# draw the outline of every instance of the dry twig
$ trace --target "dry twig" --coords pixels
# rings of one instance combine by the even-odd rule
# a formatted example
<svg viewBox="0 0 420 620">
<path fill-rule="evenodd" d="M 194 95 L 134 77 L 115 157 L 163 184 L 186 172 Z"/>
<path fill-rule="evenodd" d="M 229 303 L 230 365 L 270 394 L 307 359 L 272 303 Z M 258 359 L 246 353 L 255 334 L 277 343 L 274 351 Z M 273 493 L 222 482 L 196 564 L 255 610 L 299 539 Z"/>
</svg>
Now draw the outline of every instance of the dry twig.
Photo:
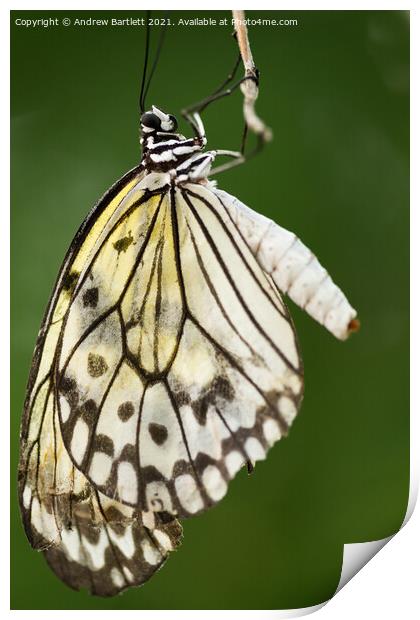
<svg viewBox="0 0 420 620">
<path fill-rule="evenodd" d="M 258 96 L 258 72 L 254 63 L 249 41 L 244 11 L 234 10 L 232 12 L 234 20 L 235 29 L 237 36 L 237 40 L 244 66 L 245 72 L 245 77 L 250 77 L 241 84 L 241 90 L 244 96 L 244 102 L 243 106 L 244 116 L 247 127 L 265 142 L 271 140 L 272 136 L 271 130 L 255 112 L 255 103 Z"/>
</svg>

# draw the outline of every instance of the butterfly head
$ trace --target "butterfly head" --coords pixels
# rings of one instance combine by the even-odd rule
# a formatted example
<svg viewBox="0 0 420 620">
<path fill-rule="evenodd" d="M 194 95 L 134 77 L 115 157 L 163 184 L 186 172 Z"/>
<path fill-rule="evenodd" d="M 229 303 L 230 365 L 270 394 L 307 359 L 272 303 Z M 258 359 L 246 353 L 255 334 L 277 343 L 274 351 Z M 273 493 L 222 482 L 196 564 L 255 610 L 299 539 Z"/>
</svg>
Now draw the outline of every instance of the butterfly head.
<svg viewBox="0 0 420 620">
<path fill-rule="evenodd" d="M 149 134 L 157 132 L 166 133 L 171 133 L 176 132 L 178 126 L 176 117 L 170 114 L 165 113 L 152 105 L 152 109 L 142 114 L 141 119 L 141 129 L 144 134 Z"/>
</svg>

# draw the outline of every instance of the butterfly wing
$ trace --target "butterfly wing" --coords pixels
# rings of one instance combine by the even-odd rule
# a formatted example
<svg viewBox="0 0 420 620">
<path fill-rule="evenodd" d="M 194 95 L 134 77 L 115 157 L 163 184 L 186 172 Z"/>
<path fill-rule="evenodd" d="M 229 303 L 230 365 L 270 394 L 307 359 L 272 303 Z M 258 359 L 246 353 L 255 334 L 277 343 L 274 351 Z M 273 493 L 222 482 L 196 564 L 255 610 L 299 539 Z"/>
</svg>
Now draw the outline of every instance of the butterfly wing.
<svg viewBox="0 0 420 620">
<path fill-rule="evenodd" d="M 276 289 L 262 271 L 248 247 L 212 193 L 198 183 L 171 189 L 162 181 L 162 189 L 114 225 L 113 235 L 97 252 L 78 283 L 61 330 L 57 363 L 58 410 L 64 443 L 74 463 L 99 492 L 126 505 L 152 511 L 162 511 L 184 517 L 198 513 L 220 500 L 226 492 L 228 483 L 243 464 L 264 458 L 269 447 L 286 433 L 299 407 L 303 386 L 302 371 L 293 324 Z M 139 186 L 150 187 L 149 174 Z"/>
<path fill-rule="evenodd" d="M 351 332 L 357 330 L 358 324 L 356 313 L 343 293 L 332 280 L 326 269 L 322 267 L 315 255 L 293 234 L 262 215 L 252 210 L 237 199 L 222 190 L 213 190 L 223 209 L 240 232 L 261 267 L 274 282 L 281 292 L 288 295 L 292 300 L 318 322 L 325 327 L 338 339 L 345 340 Z"/>
<path fill-rule="evenodd" d="M 100 494 L 74 466 L 68 455 L 63 443 L 55 404 L 53 384 L 48 378 L 39 392 L 37 405 L 43 408 L 42 424 L 36 429 L 31 425 L 28 441 L 27 459 L 23 459 L 21 472 L 22 502 L 22 513 L 26 531 L 33 547 L 44 551 L 48 563 L 62 580 L 75 589 L 86 588 L 93 594 L 104 596 L 113 595 L 130 586 L 143 584 L 161 566 L 170 551 L 179 544 L 181 533 L 180 525 L 175 521 L 157 513 L 140 513 Z"/>
<path fill-rule="evenodd" d="M 143 409 L 162 408 L 161 401 L 166 396 L 157 392 L 158 377 L 163 377 L 176 352 L 183 309 L 179 283 L 176 276 L 171 209 L 167 187 L 155 195 L 144 194 L 141 182 L 140 190 L 147 199 L 115 220 L 111 234 L 98 249 L 76 288 L 61 331 L 57 363 L 58 407 L 63 440 L 75 464 L 101 492 L 130 506 L 157 511 L 177 512 L 174 508 L 153 495 L 146 497 L 147 464 L 155 458 L 170 467 L 171 455 L 168 451 L 168 441 L 163 449 L 162 425 L 152 425 L 149 430 L 143 418 Z"/>
<path fill-rule="evenodd" d="M 100 494 L 74 465 L 63 442 L 58 415 L 56 373 L 57 348 L 63 324 L 74 292 L 89 260 L 107 234 L 107 227 L 115 214 L 140 198 L 134 190 L 142 175 L 140 168 L 131 171 L 107 192 L 83 223 L 76 236 L 65 259 L 43 321 L 36 347 L 28 386 L 21 431 L 21 452 L 19 468 L 19 498 L 25 531 L 33 547 L 44 550 L 47 560 L 59 577 L 73 588 L 87 587 L 94 594 L 111 595 L 131 585 L 138 585 L 148 579 L 164 561 L 168 553 L 180 542 L 181 528 L 176 521 L 164 515 L 141 513 Z"/>
<path fill-rule="evenodd" d="M 168 384 L 194 464 L 194 468 L 204 502 L 216 503 L 226 492 L 228 483 L 244 463 L 253 463 L 264 458 L 270 447 L 287 433 L 300 405 L 303 389 L 303 370 L 292 320 L 276 288 L 263 272 L 238 231 L 209 187 L 187 184 L 177 194 L 179 250 L 179 275 L 185 294 L 186 318 L 178 352 L 168 376 Z M 183 483 L 193 488 L 193 481 L 185 479 Z M 175 479 L 175 488 L 182 483 Z"/>
</svg>

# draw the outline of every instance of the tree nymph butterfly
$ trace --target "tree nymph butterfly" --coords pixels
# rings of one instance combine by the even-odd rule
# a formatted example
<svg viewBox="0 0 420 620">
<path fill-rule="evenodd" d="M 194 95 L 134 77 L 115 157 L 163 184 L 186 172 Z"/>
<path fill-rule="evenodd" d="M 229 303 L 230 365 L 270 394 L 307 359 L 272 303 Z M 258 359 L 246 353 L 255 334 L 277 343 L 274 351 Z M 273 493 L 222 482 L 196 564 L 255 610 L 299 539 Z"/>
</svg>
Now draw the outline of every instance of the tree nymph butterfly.
<svg viewBox="0 0 420 620">
<path fill-rule="evenodd" d="M 232 164 L 244 161 L 244 151 L 206 150 L 206 137 L 200 113 L 210 102 L 225 95 L 222 90 L 185 113 L 194 134 L 186 138 L 178 132 L 176 117 L 155 106 L 145 109 L 146 62 L 141 99 L 141 162 L 107 191 L 81 225 L 65 257 L 38 336 L 27 391 L 22 425 L 19 476 L 20 505 L 26 534 L 33 548 L 42 550 L 55 573 L 72 588 L 87 588 L 93 594 L 108 596 L 149 579 L 181 541 L 182 530 L 178 520 L 197 515 L 219 502 L 226 494 L 229 482 L 244 464 L 251 469 L 288 430 L 298 411 L 303 391 L 303 373 L 295 329 L 281 294 L 285 294 L 342 341 L 357 327 L 356 312 L 311 251 L 293 234 L 249 208 L 208 179 L 227 165 L 213 167 L 218 156 L 232 157 Z"/>
</svg>

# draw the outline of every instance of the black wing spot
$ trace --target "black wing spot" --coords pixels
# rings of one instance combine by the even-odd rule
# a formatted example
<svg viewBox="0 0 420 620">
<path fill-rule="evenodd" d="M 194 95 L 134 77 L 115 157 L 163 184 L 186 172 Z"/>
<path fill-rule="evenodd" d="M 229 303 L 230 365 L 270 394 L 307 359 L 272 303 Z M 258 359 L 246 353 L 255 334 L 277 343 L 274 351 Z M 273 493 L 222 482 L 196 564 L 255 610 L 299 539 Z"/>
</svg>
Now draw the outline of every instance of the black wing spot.
<svg viewBox="0 0 420 620">
<path fill-rule="evenodd" d="M 133 403 L 129 401 L 125 401 L 127 402 L 122 403 L 118 408 L 117 414 L 122 421 L 127 421 L 131 418 L 135 411 Z"/>
<path fill-rule="evenodd" d="M 220 376 L 215 378 L 212 385 L 212 392 L 220 396 L 224 399 L 230 402 L 235 398 L 235 391 L 231 383 L 225 378 Z"/>
<path fill-rule="evenodd" d="M 72 272 L 67 273 L 63 280 L 63 289 L 70 297 L 73 292 L 77 283 L 78 279 L 80 275 L 80 272 L 76 271 L 70 271 Z"/>
<path fill-rule="evenodd" d="M 168 436 L 168 431 L 165 425 L 158 424 L 154 423 L 150 423 L 148 427 L 149 432 L 152 439 L 157 445 L 162 445 L 166 440 Z"/>
<path fill-rule="evenodd" d="M 98 544 L 100 539 L 101 529 L 100 527 L 94 527 L 90 521 L 86 521 L 83 519 L 78 519 L 78 528 L 82 536 L 89 542 L 94 545 Z"/>
<path fill-rule="evenodd" d="M 85 307 L 89 307 L 94 308 L 97 306 L 98 300 L 98 289 L 97 287 L 93 287 L 91 288 L 86 290 L 84 294 L 82 299 L 84 308 Z"/>
<path fill-rule="evenodd" d="M 98 411 L 97 403 L 92 399 L 88 399 L 79 407 L 78 412 L 84 421 L 89 425 L 96 419 Z"/>
<path fill-rule="evenodd" d="M 185 405 L 190 405 L 191 403 L 191 398 L 188 392 L 182 390 L 174 392 L 174 397 L 176 404 L 177 402 L 178 407 L 181 407 Z"/>
<path fill-rule="evenodd" d="M 227 379 L 223 377 L 216 377 L 208 388 L 203 390 L 198 398 L 190 404 L 197 420 L 202 425 L 206 423 L 207 416 L 207 412 L 210 406 L 216 405 L 218 399 L 230 402 L 235 398 L 235 391 L 233 387 Z"/>
<path fill-rule="evenodd" d="M 79 393 L 77 387 L 76 381 L 69 377 L 63 376 L 59 384 L 59 390 L 64 396 L 69 404 L 71 408 L 77 407 L 79 400 Z"/>
<path fill-rule="evenodd" d="M 105 517 L 108 524 L 111 528 L 118 536 L 122 536 L 125 532 L 126 525 L 127 519 L 119 509 L 113 506 L 109 506 L 105 512 Z"/>
<path fill-rule="evenodd" d="M 129 246 L 133 243 L 134 239 L 131 233 L 131 231 L 129 231 L 128 235 L 120 239 L 113 243 L 113 246 L 118 253 L 119 254 L 122 252 L 126 252 Z"/>
<path fill-rule="evenodd" d="M 111 457 L 114 457 L 114 443 L 112 439 L 108 436 L 103 434 L 97 434 L 94 439 L 93 450 L 104 453 Z"/>
<path fill-rule="evenodd" d="M 75 380 L 69 377 L 63 376 L 60 382 L 59 388 L 62 393 L 66 394 L 73 391 L 77 389 L 77 385 Z"/>
<path fill-rule="evenodd" d="M 104 357 L 100 355 L 92 353 L 89 353 L 88 358 L 87 367 L 89 375 L 94 378 L 97 378 L 101 376 L 108 370 L 108 366 L 106 362 Z"/>
</svg>

